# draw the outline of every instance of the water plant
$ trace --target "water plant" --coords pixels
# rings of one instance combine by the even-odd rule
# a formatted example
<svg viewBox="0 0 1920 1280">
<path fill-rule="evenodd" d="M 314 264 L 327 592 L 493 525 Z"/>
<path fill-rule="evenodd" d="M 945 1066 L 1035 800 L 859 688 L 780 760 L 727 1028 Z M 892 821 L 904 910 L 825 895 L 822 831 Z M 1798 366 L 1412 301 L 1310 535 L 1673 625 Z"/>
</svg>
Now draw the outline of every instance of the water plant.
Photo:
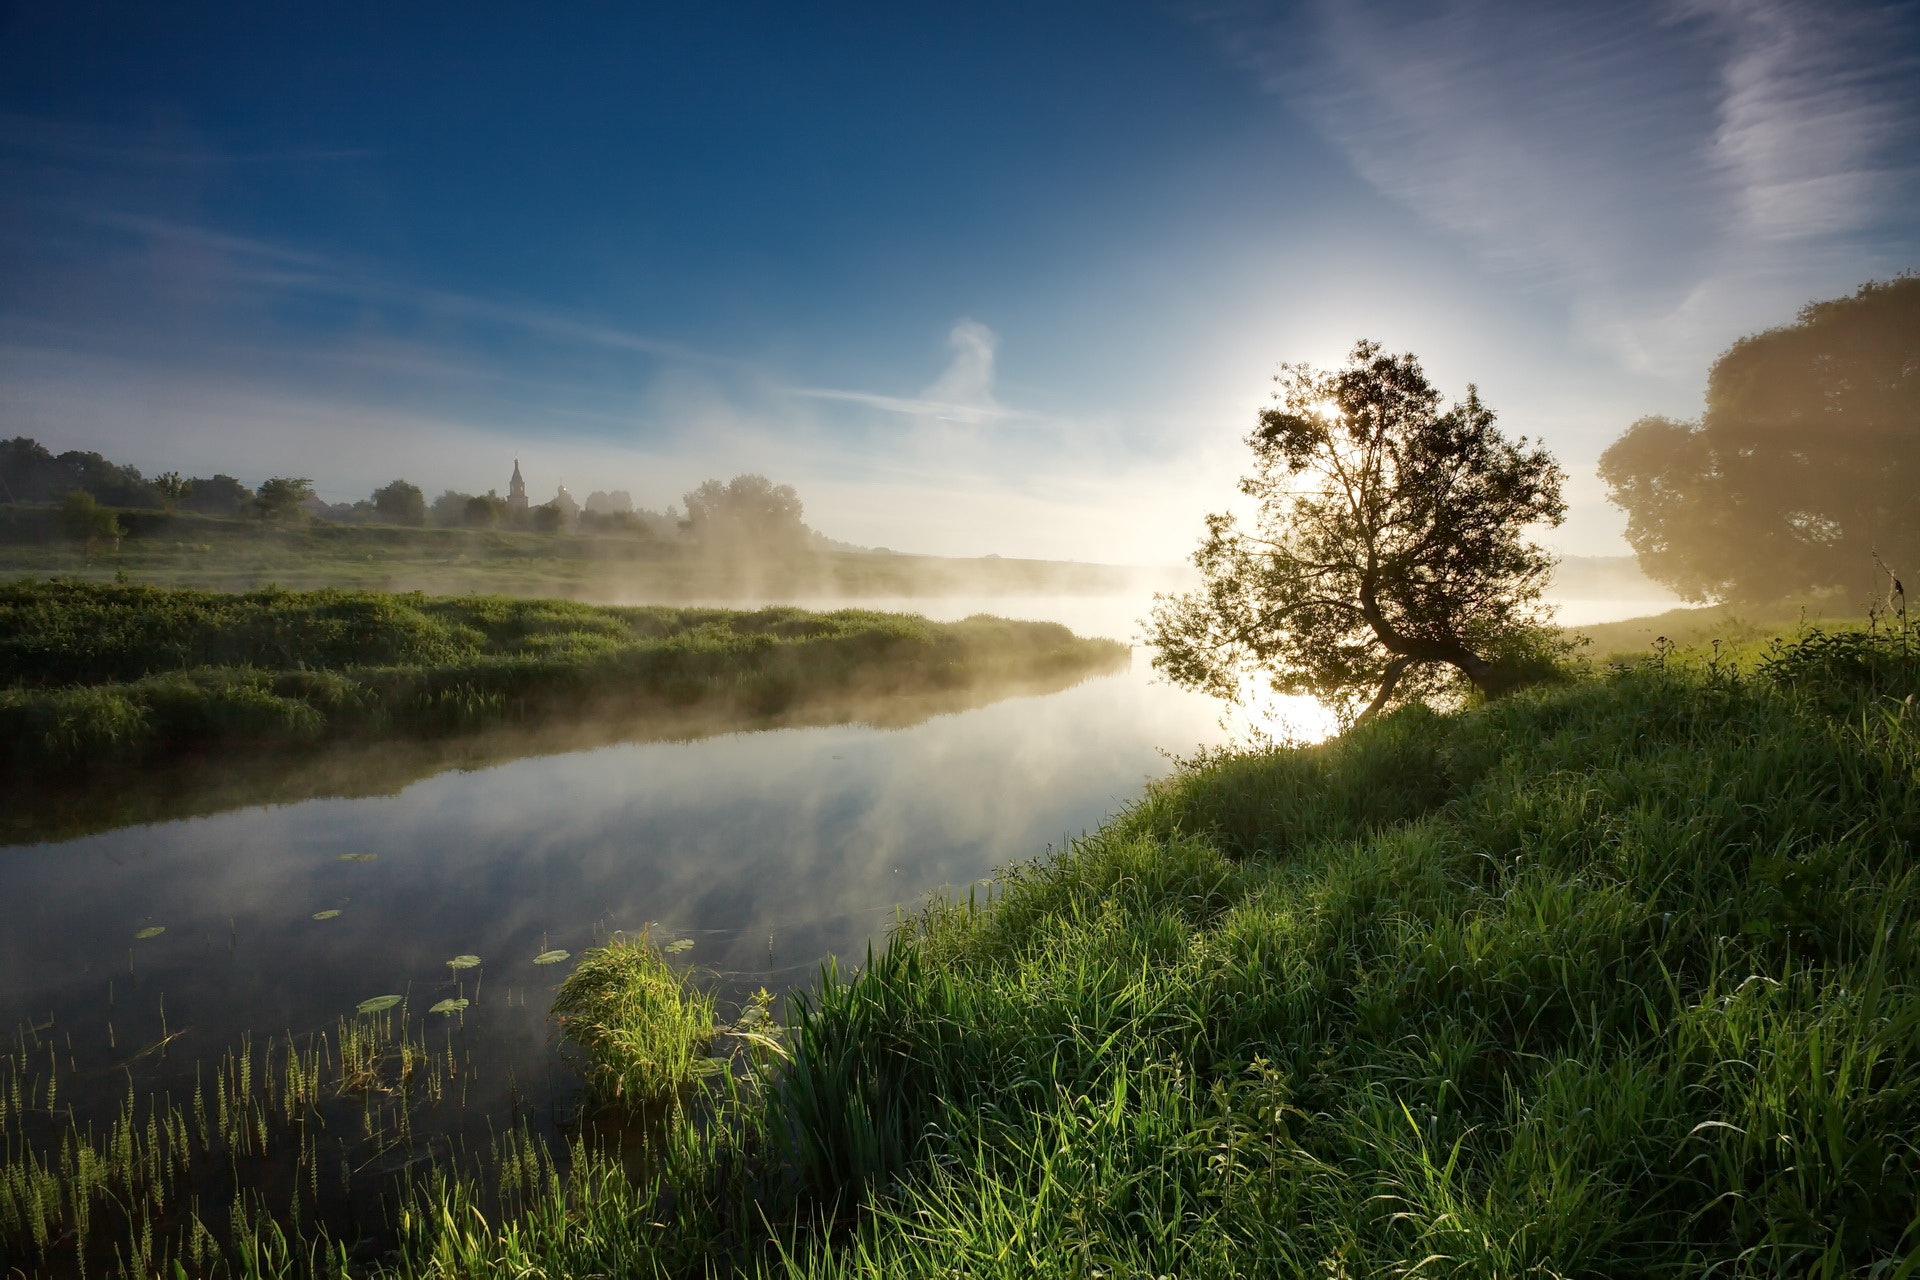
<svg viewBox="0 0 1920 1280">
<path fill-rule="evenodd" d="M 564 1038 L 583 1052 L 588 1090 L 600 1101 L 634 1106 L 670 1100 L 690 1084 L 715 1032 L 714 999 L 691 988 L 685 973 L 672 967 L 644 932 L 637 939 L 617 935 L 601 946 L 587 949 L 559 987 L 551 1010 Z"/>
</svg>

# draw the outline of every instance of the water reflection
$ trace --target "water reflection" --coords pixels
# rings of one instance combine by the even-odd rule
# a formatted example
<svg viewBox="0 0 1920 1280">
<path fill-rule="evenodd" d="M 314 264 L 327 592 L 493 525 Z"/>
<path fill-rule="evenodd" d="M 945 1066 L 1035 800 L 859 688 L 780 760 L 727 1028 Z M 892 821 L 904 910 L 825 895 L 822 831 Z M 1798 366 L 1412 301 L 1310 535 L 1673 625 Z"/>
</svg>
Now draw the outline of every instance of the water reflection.
<svg viewBox="0 0 1920 1280">
<path fill-rule="evenodd" d="M 613 718 L 582 717 L 448 738 L 362 742 L 313 750 L 268 751 L 247 759 L 228 752 L 131 770 L 109 769 L 75 779 L 45 780 L 18 795 L 0 811 L 0 845 L 64 840 L 123 827 L 203 816 L 259 805 L 285 805 L 313 799 L 392 795 L 414 782 L 446 771 L 483 769 L 525 757 L 573 753 L 619 742 L 681 742 L 745 731 L 829 725 L 900 728 L 1007 698 L 1056 692 L 1114 668 L 1109 664 L 1010 679 L 988 678 L 967 686 L 875 697 L 831 691 L 800 699 L 774 714 L 757 714 L 738 708 L 660 708 Z"/>
<path fill-rule="evenodd" d="M 847 724 L 736 733 L 685 742 L 631 742 L 435 775 L 382 795 L 304 800 L 0 850 L 0 1014 L 11 1026 L 52 1025 L 106 1102 L 124 1093 L 129 1077 L 114 1070 L 167 1031 L 189 1033 L 131 1066 L 138 1084 L 171 1086 L 249 1032 L 318 1030 L 372 995 L 408 993 L 414 1014 L 459 990 L 474 1001 L 461 1024 L 435 1020 L 473 1059 L 475 1112 L 543 1089 L 553 1063 L 544 1013 L 564 966 L 534 967 L 532 957 L 553 946 L 577 952 L 612 930 L 644 927 L 694 941 L 680 959 L 706 970 L 725 996 L 806 980 L 829 953 L 857 961 L 898 911 L 940 885 L 963 886 L 1097 824 L 1170 766 L 1162 753 L 1222 740 L 1215 706 L 1131 671 L 887 729 Z M 464 953 L 482 957 L 482 967 L 457 974 L 445 962 Z"/>
</svg>

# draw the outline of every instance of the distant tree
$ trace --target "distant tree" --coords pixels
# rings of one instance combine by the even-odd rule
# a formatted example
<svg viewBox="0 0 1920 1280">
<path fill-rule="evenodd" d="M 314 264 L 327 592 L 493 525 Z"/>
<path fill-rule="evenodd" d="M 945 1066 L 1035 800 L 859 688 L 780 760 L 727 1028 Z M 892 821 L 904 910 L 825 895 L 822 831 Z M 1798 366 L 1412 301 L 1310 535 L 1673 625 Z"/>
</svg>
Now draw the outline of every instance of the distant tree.
<svg viewBox="0 0 1920 1280">
<path fill-rule="evenodd" d="M 433 501 L 429 510 L 433 524 L 443 527 L 459 527 L 464 523 L 467 504 L 474 496 L 448 488 Z"/>
<path fill-rule="evenodd" d="M 191 493 L 191 482 L 185 479 L 176 471 L 168 471 L 155 476 L 151 482 L 165 509 L 171 511 L 180 505 Z"/>
<path fill-rule="evenodd" d="M 180 502 L 186 509 L 210 516 L 231 516 L 253 508 L 255 492 L 230 475 L 217 474 L 206 478 L 194 478 L 186 482 L 186 492 Z"/>
<path fill-rule="evenodd" d="M 680 523 L 680 530 L 710 554 L 725 556 L 788 554 L 805 549 L 809 530 L 802 521 L 802 505 L 791 485 L 776 485 L 761 475 L 742 474 L 725 484 L 711 479 L 683 497 L 688 513 Z"/>
<path fill-rule="evenodd" d="M 64 501 L 65 494 L 76 489 L 89 493 L 108 506 L 153 508 L 161 505 L 160 493 L 135 468 L 118 465 L 93 452 L 71 451 L 54 456 L 36 441 L 24 436 L 0 444 L 0 493 L 17 502 Z"/>
<path fill-rule="evenodd" d="M 1563 517 L 1562 472 L 1546 450 L 1504 437 L 1470 385 L 1465 400 L 1445 409 L 1413 355 L 1387 356 L 1376 343 L 1360 342 L 1342 369 L 1324 373 L 1302 365 L 1283 366 L 1275 399 L 1247 440 L 1256 464 L 1239 489 L 1259 504 L 1250 530 L 1229 513 L 1208 516 L 1206 537 L 1193 558 L 1204 579 L 1198 592 L 1158 597 L 1147 629 L 1156 667 L 1180 684 L 1232 698 L 1246 675 L 1258 673 L 1279 693 L 1311 695 L 1360 718 L 1461 677 L 1486 695 L 1499 694 L 1521 678 L 1511 655 L 1539 644 L 1544 616 L 1538 600 L 1553 561 L 1525 535 L 1530 525 L 1557 525 Z"/>
<path fill-rule="evenodd" d="M 63 533 L 84 545 L 89 558 L 104 546 L 116 546 L 125 533 L 114 510 L 99 504 L 91 493 L 77 489 L 67 493 L 62 500 L 60 511 L 60 523 Z"/>
<path fill-rule="evenodd" d="M 594 491 L 589 494 L 584 507 L 584 511 L 596 514 L 629 513 L 634 509 L 630 492 L 625 490 L 615 490 L 610 492 Z"/>
<path fill-rule="evenodd" d="M 467 497 L 462 512 L 461 524 L 471 528 L 496 528 L 507 521 L 510 511 L 508 503 L 494 492 L 490 491 L 485 495 Z"/>
<path fill-rule="evenodd" d="M 1719 357 L 1709 374 L 1705 416 L 1697 423 L 1652 416 L 1635 422 L 1602 456 L 1599 471 L 1611 500 L 1628 515 L 1627 537 L 1646 573 L 1688 599 L 1757 603 L 1808 590 L 1876 583 L 1875 555 L 1904 572 L 1920 568 L 1920 277 L 1865 285 L 1850 297 L 1808 304 L 1793 325 L 1742 338 Z"/>
<path fill-rule="evenodd" d="M 528 513 L 531 527 L 535 532 L 546 533 L 558 533 L 564 531 L 566 526 L 566 514 L 554 501 L 530 508 Z"/>
<path fill-rule="evenodd" d="M 255 498 L 255 505 L 263 519 L 282 521 L 296 518 L 308 500 L 314 497 L 313 484 L 307 477 L 271 477 L 261 483 Z"/>
<path fill-rule="evenodd" d="M 423 491 L 401 478 L 373 492 L 372 501 L 376 518 L 384 523 L 412 526 L 420 526 L 426 522 L 427 509 Z"/>
<path fill-rule="evenodd" d="M 597 511 L 590 506 L 579 517 L 578 529 L 583 533 L 609 535 L 639 539 L 652 539 L 655 535 L 655 529 L 645 514 L 630 510 L 604 509 Z"/>
</svg>

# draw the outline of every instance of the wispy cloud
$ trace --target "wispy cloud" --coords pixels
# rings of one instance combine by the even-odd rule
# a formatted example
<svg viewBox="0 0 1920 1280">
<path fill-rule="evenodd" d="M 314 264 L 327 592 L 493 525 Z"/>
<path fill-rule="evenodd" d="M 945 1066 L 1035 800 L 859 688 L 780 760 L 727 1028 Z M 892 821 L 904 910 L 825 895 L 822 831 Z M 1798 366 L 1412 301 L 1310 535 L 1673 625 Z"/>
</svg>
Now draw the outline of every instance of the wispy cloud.
<svg viewBox="0 0 1920 1280">
<path fill-rule="evenodd" d="M 1519 0 L 1318 0 L 1284 21 L 1252 5 L 1213 10 L 1210 19 L 1242 62 L 1307 112 L 1371 184 L 1539 287 L 1566 292 L 1585 330 L 1638 368 L 1699 361 L 1702 343 L 1720 344 L 1739 317 L 1789 315 L 1796 301 L 1901 266 L 1915 247 L 1910 223 L 1920 105 L 1911 8 L 1842 0 L 1638 0 L 1598 6 L 1539 5 Z"/>
</svg>

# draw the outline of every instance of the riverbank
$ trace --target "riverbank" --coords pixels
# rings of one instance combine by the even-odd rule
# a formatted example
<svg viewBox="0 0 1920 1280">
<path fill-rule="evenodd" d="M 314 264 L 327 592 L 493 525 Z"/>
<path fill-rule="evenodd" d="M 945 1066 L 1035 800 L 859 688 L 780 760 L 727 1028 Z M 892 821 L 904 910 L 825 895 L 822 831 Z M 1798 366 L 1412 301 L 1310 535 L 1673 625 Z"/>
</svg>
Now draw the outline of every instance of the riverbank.
<svg viewBox="0 0 1920 1280">
<path fill-rule="evenodd" d="M 443 1185 L 416 1216 L 398 1267 L 406 1275 L 681 1273 L 726 1257 L 748 1270 L 787 1275 L 1382 1275 L 1443 1263 L 1456 1274 L 1862 1273 L 1920 1250 L 1920 935 L 1911 927 L 1920 829 L 1920 658 L 1909 636 L 1848 632 L 1793 642 L 1745 671 L 1701 658 L 1653 660 L 1452 716 L 1413 708 L 1322 745 L 1199 760 L 1099 832 L 1000 877 L 991 899 L 935 903 L 862 972 L 829 978 L 789 1027 L 790 1062 L 766 1092 L 720 1105 L 728 1123 L 688 1131 L 640 1184 L 606 1161 L 582 1160 L 550 1209 L 478 1228 L 474 1192 Z"/>
<path fill-rule="evenodd" d="M 0 589 L 0 759 L 16 771 L 68 770 L 89 765 L 117 766 L 196 753 L 296 747 L 337 740 L 435 736 L 565 717 L 601 719 L 655 712 L 775 716 L 818 696 L 878 698 L 1112 668 L 1128 660 L 1124 644 L 1079 638 L 1058 624 L 979 617 L 939 624 L 912 615 L 841 611 L 615 608 L 498 597 L 434 597 L 334 590 L 230 593 L 25 578 Z"/>
<path fill-rule="evenodd" d="M 512 1143 L 386 1178 L 385 1208 L 344 1211 L 324 1180 L 250 1178 L 239 1218 L 167 1190 L 230 1162 L 225 1124 L 137 1165 L 102 1147 L 99 1189 L 50 1173 L 35 1186 L 49 1249 L 70 1248 L 75 1196 L 92 1197 L 95 1239 L 155 1271 L 395 1276 L 745 1274 L 816 1276 L 1408 1274 L 1423 1263 L 1470 1275 L 1823 1274 L 1895 1273 L 1920 1245 L 1920 937 L 1910 925 L 1920 864 L 1920 649 L 1904 633 L 1817 632 L 1763 654 L 1647 655 L 1485 707 L 1442 714 L 1415 707 L 1322 744 L 1196 758 L 1094 834 L 996 875 L 992 893 L 934 902 L 867 962 L 797 994 L 778 1035 L 723 1005 L 701 1077 L 636 1154 L 611 1110 L 567 1131 L 577 1146 Z M 303 1151 L 311 1099 L 352 1098 L 342 1050 L 323 1056 L 260 1124 L 260 1146 Z M 401 1013 L 390 1040 L 489 1007 L 477 986 L 447 991 L 472 1009 Z M 37 1135 L 10 1160 L 57 1150 Z M 329 1119 L 329 1144 L 359 1132 Z"/>
</svg>

